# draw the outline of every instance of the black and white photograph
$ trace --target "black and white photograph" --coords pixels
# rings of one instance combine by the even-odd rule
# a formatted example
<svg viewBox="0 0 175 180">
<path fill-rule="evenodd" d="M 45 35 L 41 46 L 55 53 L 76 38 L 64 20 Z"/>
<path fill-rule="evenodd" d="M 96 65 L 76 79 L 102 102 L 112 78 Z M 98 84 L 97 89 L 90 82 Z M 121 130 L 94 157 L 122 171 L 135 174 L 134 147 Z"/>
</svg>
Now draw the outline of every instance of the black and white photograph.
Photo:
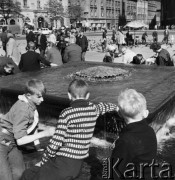
<svg viewBox="0 0 175 180">
<path fill-rule="evenodd" d="M 175 180 L 175 68 L 175 0 L 0 0 L 0 180 L 118 180 Z"/>
</svg>

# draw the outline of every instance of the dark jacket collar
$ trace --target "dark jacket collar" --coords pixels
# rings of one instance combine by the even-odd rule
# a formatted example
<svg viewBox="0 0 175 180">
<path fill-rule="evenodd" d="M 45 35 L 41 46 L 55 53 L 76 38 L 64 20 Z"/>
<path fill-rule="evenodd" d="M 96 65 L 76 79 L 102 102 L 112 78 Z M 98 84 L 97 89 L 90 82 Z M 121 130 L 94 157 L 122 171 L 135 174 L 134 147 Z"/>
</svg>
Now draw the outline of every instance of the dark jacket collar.
<svg viewBox="0 0 175 180">
<path fill-rule="evenodd" d="M 78 100 L 71 101 L 70 106 L 74 108 L 81 107 L 87 107 L 89 105 L 89 101 L 84 99 L 76 99 Z"/>
<path fill-rule="evenodd" d="M 148 126 L 147 122 L 145 120 L 141 120 L 141 121 L 131 123 L 126 125 L 126 128 L 125 126 L 124 131 L 129 131 L 136 132 L 143 131 L 143 128 L 146 126 Z"/>
</svg>

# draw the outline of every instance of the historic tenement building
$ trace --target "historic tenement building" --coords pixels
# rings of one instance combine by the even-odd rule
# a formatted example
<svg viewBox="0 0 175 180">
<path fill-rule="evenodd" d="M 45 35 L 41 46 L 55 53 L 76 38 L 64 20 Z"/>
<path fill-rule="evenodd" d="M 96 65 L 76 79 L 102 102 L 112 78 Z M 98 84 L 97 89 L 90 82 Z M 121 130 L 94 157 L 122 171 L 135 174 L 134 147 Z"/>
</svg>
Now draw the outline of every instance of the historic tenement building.
<svg viewBox="0 0 175 180">
<path fill-rule="evenodd" d="M 58 0 L 62 3 L 65 10 L 73 4 L 81 6 L 83 11 L 81 17 L 79 24 L 83 26 L 99 29 L 106 26 L 110 30 L 113 26 L 118 27 L 121 22 L 126 23 L 135 20 L 139 20 L 153 27 L 156 25 L 159 26 L 161 25 L 161 0 Z M 55 21 L 51 23 L 49 18 L 48 13 L 45 8 L 45 4 L 46 4 L 48 0 L 13 0 L 20 2 L 23 17 L 18 17 L 9 19 L 8 22 L 10 24 L 19 24 L 22 28 L 26 22 L 27 23 L 35 26 L 35 28 L 48 27 L 53 26 L 57 28 L 61 26 L 61 21 Z M 171 10 L 169 12 L 168 8 L 172 8 L 175 4 L 175 0 L 162 0 L 163 4 L 162 5 L 162 23 L 169 22 L 173 22 L 173 17 L 175 17 L 175 11 Z M 64 19 L 64 25 L 68 25 L 71 23 L 75 22 L 75 19 L 69 19 L 68 15 L 66 14 L 64 15 L 68 17 L 59 17 Z M 6 23 L 1 16 L 0 20 L 1 24 Z"/>
<path fill-rule="evenodd" d="M 119 17 L 122 13 L 122 0 L 69 0 L 68 4 L 70 7 L 72 3 L 80 4 L 81 8 L 82 7 L 84 12 L 82 16 L 82 21 L 81 21 L 83 26 L 88 26 L 95 27 L 98 29 L 102 28 L 103 27 L 111 28 L 113 26 L 117 26 L 118 24 Z M 70 20 L 73 22 L 73 19 Z"/>
<path fill-rule="evenodd" d="M 68 4 L 70 7 L 72 3 L 79 4 L 81 5 L 84 10 L 82 24 L 86 26 L 97 27 L 97 29 L 103 27 L 112 28 L 113 26 L 118 27 L 120 21 L 124 20 L 123 21 L 127 22 L 132 21 L 138 19 L 143 21 L 147 20 L 148 4 L 147 0 L 69 0 Z"/>
<path fill-rule="evenodd" d="M 175 9 L 174 11 L 175 7 L 175 0 L 162 0 L 162 4 L 161 11 L 162 16 L 161 18 L 162 24 L 163 26 L 170 25 L 175 25 Z"/>
<path fill-rule="evenodd" d="M 36 28 L 46 27 L 55 26 L 59 27 L 60 25 L 60 21 L 54 22 L 51 24 L 48 14 L 48 13 L 45 8 L 45 6 L 48 1 L 49 0 L 13 0 L 20 2 L 21 8 L 21 12 L 22 16 L 15 17 L 8 20 L 8 24 L 19 24 L 22 28 L 25 24 L 25 23 L 33 25 Z M 68 5 L 68 1 L 66 0 L 58 0 L 64 5 L 62 6 L 66 9 Z M 69 19 L 65 17 L 59 17 L 64 19 L 64 23 L 65 25 L 69 25 Z M 5 22 L 2 17 L 0 18 L 1 24 L 2 24 L 6 23 Z"/>
<path fill-rule="evenodd" d="M 148 0 L 148 23 L 152 29 L 156 24 L 158 27 L 161 25 L 161 19 L 160 21 L 161 15 L 161 0 Z"/>
</svg>

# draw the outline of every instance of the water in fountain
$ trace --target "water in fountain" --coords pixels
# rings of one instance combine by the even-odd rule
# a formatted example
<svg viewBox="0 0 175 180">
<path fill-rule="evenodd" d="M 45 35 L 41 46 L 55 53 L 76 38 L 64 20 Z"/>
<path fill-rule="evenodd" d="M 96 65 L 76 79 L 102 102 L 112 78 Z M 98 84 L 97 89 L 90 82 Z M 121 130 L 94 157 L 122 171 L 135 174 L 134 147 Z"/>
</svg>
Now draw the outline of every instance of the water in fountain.
<svg viewBox="0 0 175 180">
<path fill-rule="evenodd" d="M 146 97 L 148 104 L 148 109 L 150 110 L 150 114 L 148 121 L 155 130 L 156 132 L 161 128 L 163 128 L 166 121 L 164 117 L 173 104 L 174 96 L 173 92 L 175 87 L 175 76 L 174 69 L 168 68 L 161 68 L 138 66 L 128 66 L 111 64 L 112 67 L 116 66 L 121 68 L 128 69 L 133 74 L 121 81 L 109 82 L 104 82 L 90 83 L 91 89 L 91 100 L 98 102 L 100 101 L 116 103 L 117 96 L 119 92 L 126 88 L 135 88 Z M 75 64 L 66 65 L 61 68 L 57 68 L 52 70 L 46 69 L 39 72 L 17 74 L 16 76 L 6 77 L 0 79 L 1 86 L 5 88 L 0 90 L 0 109 L 2 113 L 7 112 L 11 106 L 17 99 L 18 94 L 23 94 L 22 88 L 27 80 L 33 78 L 37 78 L 43 81 L 48 90 L 48 94 L 45 98 L 45 101 L 38 108 L 40 117 L 40 121 L 47 125 L 55 125 L 57 121 L 60 111 L 69 106 L 69 102 L 67 98 L 67 89 L 68 85 L 71 80 L 66 78 L 68 74 L 84 69 L 86 67 L 96 66 L 96 63 L 77 63 Z M 112 143 L 117 137 L 124 124 L 123 120 L 119 117 L 117 113 L 113 112 L 99 117 L 97 121 L 97 125 L 95 129 L 94 136 L 108 141 Z M 80 179 L 80 180 L 87 179 L 87 177 L 94 176 L 101 173 L 102 167 L 102 159 L 110 156 L 111 152 L 111 148 L 102 148 L 93 145 L 90 149 L 90 157 L 85 161 Z M 173 142 L 172 138 L 165 141 L 161 140 L 162 147 L 158 156 L 159 161 L 167 161 L 175 164 L 172 157 L 173 153 Z M 27 165 L 28 167 L 34 164 L 39 158 L 39 156 L 32 152 L 32 153 L 25 154 L 25 158 L 26 162 L 32 162 Z M 42 144 L 44 147 L 47 143 L 48 139 L 43 139 Z M 98 173 L 94 172 L 99 169 Z"/>
</svg>

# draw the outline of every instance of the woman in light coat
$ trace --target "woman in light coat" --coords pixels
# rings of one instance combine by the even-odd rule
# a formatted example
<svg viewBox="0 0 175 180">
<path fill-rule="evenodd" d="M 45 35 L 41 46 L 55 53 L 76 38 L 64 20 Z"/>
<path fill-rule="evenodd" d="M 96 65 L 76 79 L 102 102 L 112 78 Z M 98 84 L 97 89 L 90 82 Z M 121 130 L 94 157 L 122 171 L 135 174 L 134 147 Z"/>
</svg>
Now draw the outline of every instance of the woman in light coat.
<svg viewBox="0 0 175 180">
<path fill-rule="evenodd" d="M 115 39 L 117 39 L 118 49 L 119 53 L 122 53 L 122 45 L 127 43 L 125 41 L 125 36 L 122 32 L 121 30 L 118 30 L 116 34 L 117 38 Z"/>
<path fill-rule="evenodd" d="M 7 57 L 12 58 L 12 59 L 16 65 L 18 65 L 20 60 L 20 54 L 18 49 L 17 44 L 14 38 L 13 34 L 9 33 L 7 35 L 8 41 L 6 45 Z"/>
</svg>

